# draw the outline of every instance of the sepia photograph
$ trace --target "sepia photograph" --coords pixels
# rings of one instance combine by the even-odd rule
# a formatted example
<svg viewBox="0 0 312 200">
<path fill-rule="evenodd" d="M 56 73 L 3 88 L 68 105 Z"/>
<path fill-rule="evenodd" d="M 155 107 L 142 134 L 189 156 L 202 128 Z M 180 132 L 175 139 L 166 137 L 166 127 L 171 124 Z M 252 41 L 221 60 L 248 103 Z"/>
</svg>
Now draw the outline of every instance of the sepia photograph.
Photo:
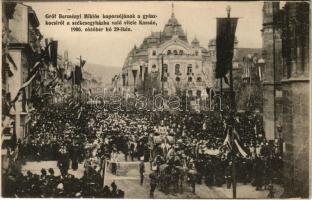
<svg viewBox="0 0 312 200">
<path fill-rule="evenodd" d="M 152 1 L 22 0 L 16 1 L 2 0 L 1 99 L 1 198 L 104 198 L 149 199 L 311 199 L 311 159 L 311 115 L 310 54 L 311 6 L 309 1 Z"/>
</svg>

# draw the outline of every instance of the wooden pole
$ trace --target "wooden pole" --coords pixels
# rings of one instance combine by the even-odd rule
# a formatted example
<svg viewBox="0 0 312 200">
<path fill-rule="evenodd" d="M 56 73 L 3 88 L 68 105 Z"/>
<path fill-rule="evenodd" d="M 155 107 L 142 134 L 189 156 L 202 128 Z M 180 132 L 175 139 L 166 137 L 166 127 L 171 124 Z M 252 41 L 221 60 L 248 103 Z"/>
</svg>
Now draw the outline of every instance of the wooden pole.
<svg viewBox="0 0 312 200">
<path fill-rule="evenodd" d="M 232 148 L 233 148 L 235 144 L 234 141 L 234 121 L 235 103 L 235 98 L 233 86 L 233 67 L 231 62 L 230 64 L 230 99 L 231 97 L 230 106 L 230 121 L 231 125 L 230 126 L 231 142 Z M 232 152 L 232 182 L 233 186 L 232 189 L 233 195 L 233 199 L 236 199 L 236 157 Z M 228 19 L 230 20 L 230 14 L 231 8 L 229 5 L 227 8 L 227 15 Z M 231 22 L 229 20 L 229 23 Z"/>
</svg>

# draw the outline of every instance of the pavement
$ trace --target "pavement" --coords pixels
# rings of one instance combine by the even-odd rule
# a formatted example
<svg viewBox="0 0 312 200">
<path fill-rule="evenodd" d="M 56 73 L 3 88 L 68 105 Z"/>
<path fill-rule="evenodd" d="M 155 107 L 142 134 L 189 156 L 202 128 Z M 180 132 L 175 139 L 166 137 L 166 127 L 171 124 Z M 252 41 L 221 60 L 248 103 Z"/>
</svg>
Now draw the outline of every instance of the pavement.
<svg viewBox="0 0 312 200">
<path fill-rule="evenodd" d="M 149 198 L 149 194 L 150 184 L 149 184 L 150 164 L 145 162 L 145 168 L 144 181 L 142 187 L 140 184 L 139 174 L 138 171 L 139 167 L 139 162 L 137 161 L 127 163 L 120 157 L 121 163 L 118 164 L 118 171 L 117 175 L 110 174 L 109 166 L 107 166 L 104 180 L 106 185 L 110 185 L 115 180 L 116 185 L 125 192 L 125 198 Z M 191 187 L 185 184 L 183 193 L 178 193 L 176 194 L 172 193 L 166 194 L 157 188 L 154 194 L 154 198 L 162 199 L 165 198 L 171 199 L 172 198 L 181 198 L 185 199 L 204 198 L 232 198 L 232 189 L 227 189 L 225 184 L 221 187 L 209 187 L 204 184 L 201 185 L 197 184 L 195 193 L 191 193 Z M 57 166 L 57 161 L 42 161 L 40 162 L 26 162 L 22 167 L 22 173 L 27 174 L 25 173 L 29 170 L 34 173 L 40 174 L 41 169 L 44 168 L 46 169 L 53 168 L 55 172 L 55 175 L 60 175 L 60 172 Z M 254 187 L 249 184 L 245 185 L 238 183 L 237 186 L 237 198 L 267 198 L 268 190 L 256 191 L 255 187 Z M 74 171 L 70 168 L 69 173 L 74 175 L 78 178 L 82 177 L 84 170 L 83 164 L 79 164 L 78 169 Z M 275 197 L 280 197 L 283 192 L 283 188 L 278 185 L 274 185 L 274 189 Z"/>
<path fill-rule="evenodd" d="M 27 162 L 22 166 L 21 171 L 25 176 L 28 170 L 35 174 L 41 174 L 41 169 L 43 169 L 43 168 L 47 170 L 50 168 L 53 168 L 55 176 L 60 176 L 61 174 L 59 169 L 57 166 L 57 162 L 55 161 L 41 161 L 39 162 L 33 161 L 31 162 Z M 78 169 L 76 170 L 69 169 L 68 173 L 73 175 L 78 178 L 80 178 L 82 177 L 84 172 L 84 168 L 83 164 L 78 164 Z"/>
</svg>

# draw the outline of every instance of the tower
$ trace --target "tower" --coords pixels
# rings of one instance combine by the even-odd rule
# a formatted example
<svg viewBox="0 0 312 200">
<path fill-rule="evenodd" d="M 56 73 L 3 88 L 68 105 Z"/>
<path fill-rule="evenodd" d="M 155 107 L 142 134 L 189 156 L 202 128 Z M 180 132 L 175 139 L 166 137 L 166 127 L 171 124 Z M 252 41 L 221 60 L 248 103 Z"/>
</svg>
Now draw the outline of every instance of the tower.
<svg viewBox="0 0 312 200">
<path fill-rule="evenodd" d="M 279 2 L 264 2 L 263 7 L 263 18 L 262 41 L 263 41 L 262 48 L 262 55 L 266 62 L 264 71 L 263 80 L 263 113 L 264 127 L 265 135 L 268 140 L 272 140 L 278 137 L 277 124 L 280 123 L 280 117 L 278 109 L 280 104 L 278 97 L 280 94 L 280 89 L 281 73 L 279 73 L 282 69 L 281 56 L 280 58 L 281 47 L 281 43 L 280 34 L 276 27 L 277 17 L 276 17 L 279 10 Z"/>
</svg>

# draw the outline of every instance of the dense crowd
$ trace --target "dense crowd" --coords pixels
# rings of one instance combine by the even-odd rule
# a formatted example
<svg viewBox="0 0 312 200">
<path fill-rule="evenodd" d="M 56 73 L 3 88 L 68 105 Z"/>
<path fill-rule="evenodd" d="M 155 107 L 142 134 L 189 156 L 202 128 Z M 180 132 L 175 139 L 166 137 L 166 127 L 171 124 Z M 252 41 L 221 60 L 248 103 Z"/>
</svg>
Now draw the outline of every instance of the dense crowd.
<svg viewBox="0 0 312 200">
<path fill-rule="evenodd" d="M 6 197 L 32 198 L 39 197 L 45 198 L 76 197 L 98 198 L 102 197 L 111 198 L 124 198 L 124 193 L 122 190 L 118 189 L 116 184 L 113 181 L 110 187 L 106 185 L 103 188 L 103 181 L 100 175 L 95 171 L 85 172 L 83 176 L 79 179 L 74 176 L 70 174 L 59 176 L 54 175 L 54 171 L 51 167 L 48 172 L 44 169 L 41 170 L 41 174 L 34 174 L 29 171 L 28 170 L 26 176 L 19 172 L 12 172 L 4 177 L 3 178 L 6 184 L 6 189 L 4 195 Z"/>
<path fill-rule="evenodd" d="M 238 182 L 254 184 L 257 190 L 265 188 L 274 181 L 280 178 L 279 171 L 282 165 L 280 140 L 267 141 L 263 130 L 261 116 L 254 113 L 236 113 L 233 122 L 233 128 L 239 145 L 231 144 L 226 141 L 229 130 L 229 117 L 227 113 L 221 113 L 217 111 L 212 111 L 199 113 L 183 112 L 173 113 L 165 112 L 123 111 L 105 111 L 98 109 L 94 106 L 85 104 L 67 105 L 50 105 L 38 110 L 32 115 L 31 133 L 25 142 L 18 142 L 21 160 L 57 160 L 62 175 L 55 179 L 58 185 L 63 184 L 63 191 L 58 190 L 56 183 L 52 193 L 33 192 L 34 196 L 57 195 L 69 197 L 76 196 L 78 192 L 81 196 L 111 197 L 122 196 L 123 192 L 109 192 L 107 187 L 90 192 L 87 179 L 91 176 L 85 176 L 79 180 L 68 173 L 69 168 L 76 170 L 79 163 L 84 163 L 85 173 L 96 174 L 98 178 L 91 179 L 93 184 L 96 179 L 100 182 L 100 178 L 104 165 L 104 161 L 110 160 L 112 173 L 116 173 L 116 164 L 119 158 L 119 154 L 123 155 L 125 160 L 140 160 L 149 161 L 153 175 L 151 179 L 151 187 L 157 183 L 161 189 L 163 183 L 172 183 L 171 186 L 177 191 L 182 191 L 181 185 L 183 181 L 189 182 L 195 193 L 195 183 L 200 184 L 204 183 L 208 186 L 222 186 L 225 182 L 230 189 L 232 180 L 231 166 L 235 161 Z M 34 180 L 39 185 L 46 184 L 36 180 L 42 176 L 28 174 L 24 176 L 16 176 L 15 179 L 28 180 Z M 69 189 L 65 186 L 67 181 L 75 183 L 75 189 Z M 16 193 L 22 196 L 28 188 L 17 188 Z M 102 188 L 99 183 L 94 183 L 99 186 L 91 189 Z M 50 173 L 47 177 L 54 177 Z"/>
</svg>

